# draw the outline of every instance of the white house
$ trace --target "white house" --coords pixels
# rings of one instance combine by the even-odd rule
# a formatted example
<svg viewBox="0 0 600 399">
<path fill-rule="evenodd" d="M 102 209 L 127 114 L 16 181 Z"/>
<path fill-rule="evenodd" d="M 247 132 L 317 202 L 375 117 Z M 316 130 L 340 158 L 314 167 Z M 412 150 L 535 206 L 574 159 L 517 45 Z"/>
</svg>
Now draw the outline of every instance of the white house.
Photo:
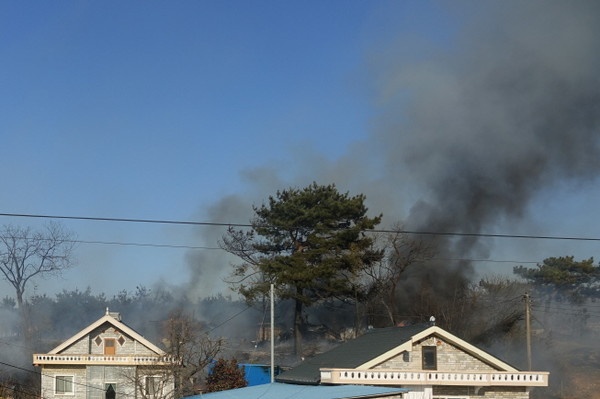
<svg viewBox="0 0 600 399">
<path fill-rule="evenodd" d="M 47 399 L 168 399 L 173 397 L 174 385 L 171 371 L 173 363 L 161 349 L 122 322 L 120 314 L 107 311 L 105 315 L 46 354 L 33 354 L 33 365 L 41 367 L 41 397 Z"/>
<path fill-rule="evenodd" d="M 278 376 L 276 380 L 281 383 L 315 385 L 379 386 L 405 388 L 407 392 L 380 397 L 401 397 L 405 399 L 528 399 L 531 388 L 548 386 L 549 373 L 541 371 L 522 371 L 437 326 L 425 325 L 374 329 L 329 351 L 306 360 L 296 367 Z"/>
</svg>

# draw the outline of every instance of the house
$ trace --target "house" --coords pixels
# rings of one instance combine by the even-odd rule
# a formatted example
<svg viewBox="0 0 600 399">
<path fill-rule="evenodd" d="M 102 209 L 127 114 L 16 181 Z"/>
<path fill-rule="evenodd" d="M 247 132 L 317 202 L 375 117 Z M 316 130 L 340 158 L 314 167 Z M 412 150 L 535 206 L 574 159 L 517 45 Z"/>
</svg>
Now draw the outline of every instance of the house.
<svg viewBox="0 0 600 399">
<path fill-rule="evenodd" d="M 266 384 L 271 382 L 271 366 L 268 364 L 244 363 L 237 363 L 238 367 L 244 371 L 244 377 L 247 382 L 247 386 L 252 386 L 257 385 Z M 214 359 L 208 367 L 208 373 L 210 374 L 213 370 L 214 365 L 217 363 Z M 274 373 L 275 377 L 281 373 L 281 369 L 279 366 L 275 366 Z"/>
<path fill-rule="evenodd" d="M 46 354 L 33 354 L 33 365 L 41 367 L 41 397 L 48 399 L 154 399 L 172 398 L 174 390 L 174 382 L 170 372 L 173 364 L 163 350 L 159 348 L 122 322 L 119 313 L 107 311 L 105 315 Z"/>
<path fill-rule="evenodd" d="M 245 376 L 246 381 L 248 382 L 248 386 L 260 385 L 270 383 L 271 379 L 271 366 L 267 364 L 241 363 L 240 362 L 239 367 L 243 368 Z M 281 369 L 279 366 L 275 366 L 274 373 L 275 377 L 281 373 Z"/>
<path fill-rule="evenodd" d="M 305 361 L 296 367 L 279 375 L 276 379 L 279 383 L 317 385 L 359 385 L 401 387 L 410 390 L 400 397 L 407 399 L 528 399 L 530 390 L 535 387 L 544 387 L 548 385 L 549 372 L 520 371 L 512 366 L 435 325 L 413 325 L 413 326 L 372 329 L 364 335 Z"/>
</svg>

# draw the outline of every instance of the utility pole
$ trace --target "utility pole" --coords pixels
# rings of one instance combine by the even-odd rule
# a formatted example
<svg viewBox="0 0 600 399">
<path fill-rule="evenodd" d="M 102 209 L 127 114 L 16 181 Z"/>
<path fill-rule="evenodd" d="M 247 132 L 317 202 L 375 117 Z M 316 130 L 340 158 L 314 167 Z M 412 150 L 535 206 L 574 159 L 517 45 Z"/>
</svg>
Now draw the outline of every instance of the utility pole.
<svg viewBox="0 0 600 399">
<path fill-rule="evenodd" d="M 531 342 L 531 330 L 530 311 L 531 301 L 529 293 L 526 292 L 524 295 L 525 308 L 526 328 L 527 350 L 527 354 L 528 370 L 531 371 L 532 369 L 532 365 Z"/>
<path fill-rule="evenodd" d="M 271 359 L 270 382 L 274 384 L 275 376 L 275 371 L 274 348 L 274 338 L 275 340 L 274 333 L 275 329 L 274 328 L 274 284 L 270 284 L 270 329 L 271 343 L 270 341 L 271 347 L 270 346 L 271 354 Z"/>
</svg>

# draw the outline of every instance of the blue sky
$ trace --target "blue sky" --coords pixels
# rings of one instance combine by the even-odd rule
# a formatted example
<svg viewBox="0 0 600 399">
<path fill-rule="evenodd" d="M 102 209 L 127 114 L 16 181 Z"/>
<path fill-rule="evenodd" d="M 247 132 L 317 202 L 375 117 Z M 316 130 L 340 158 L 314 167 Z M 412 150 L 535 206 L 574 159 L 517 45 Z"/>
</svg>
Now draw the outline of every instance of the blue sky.
<svg viewBox="0 0 600 399">
<path fill-rule="evenodd" d="M 0 2 L 0 102 L 1 170 L 0 212 L 7 213 L 247 223 L 252 205 L 287 186 L 307 184 L 314 180 L 373 197 L 372 210 L 383 209 L 389 220 L 405 218 L 413 204 L 429 191 L 413 181 L 416 175 L 390 167 L 396 157 L 384 152 L 400 144 L 382 138 L 387 130 L 411 120 L 411 103 L 423 93 L 451 86 L 440 71 L 450 53 L 461 53 L 489 16 L 488 7 L 474 4 L 420 1 L 347 1 L 158 1 Z M 28 294 L 91 286 L 94 292 L 112 292 L 158 283 L 176 286 L 188 282 L 199 267 L 204 269 L 199 296 L 222 288 L 220 281 L 231 260 L 213 250 L 198 259 L 192 250 L 82 244 L 77 247 L 77 266 L 58 280 L 38 280 Z M 560 204 L 577 204 L 577 198 L 597 198 L 594 177 L 584 176 L 594 184 L 564 183 L 565 179 L 554 179 L 539 188 L 526 204 L 526 225 L 515 224 L 514 215 L 485 226 L 486 230 L 538 235 L 537 227 L 550 235 L 594 235 L 587 225 L 595 202 L 586 203 L 585 222 L 569 226 L 575 216 L 581 217 L 581 205 L 555 225 L 546 227 L 545 210 L 557 206 L 543 201 L 545 189 L 568 198 Z M 111 241 L 216 247 L 217 230 L 210 233 L 184 226 L 70 221 L 64 223 L 83 241 Z M 500 257 L 541 260 L 549 251 L 534 254 L 510 252 L 513 246 L 493 245 Z M 40 220 L 3 217 L 1 223 L 36 225 Z M 397 182 L 386 181 L 391 175 L 400 177 Z M 449 63 L 457 68 L 459 56 Z M 585 258 L 594 253 L 579 250 Z M 415 143 L 403 137 L 407 147 Z M 472 26 L 466 34 L 463 25 Z"/>
</svg>

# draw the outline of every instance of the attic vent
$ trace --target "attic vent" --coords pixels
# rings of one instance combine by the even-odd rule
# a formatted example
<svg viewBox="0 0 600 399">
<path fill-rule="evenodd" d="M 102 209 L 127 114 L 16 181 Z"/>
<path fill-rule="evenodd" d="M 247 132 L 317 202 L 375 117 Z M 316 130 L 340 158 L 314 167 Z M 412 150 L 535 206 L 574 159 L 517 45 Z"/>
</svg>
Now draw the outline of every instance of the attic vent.
<svg viewBox="0 0 600 399">
<path fill-rule="evenodd" d="M 119 336 L 118 343 L 122 346 L 123 346 L 125 342 L 125 340 L 122 335 L 120 338 Z"/>
<path fill-rule="evenodd" d="M 101 340 L 100 336 L 97 336 L 94 341 L 98 347 L 99 346 L 102 344 L 102 338 Z"/>
</svg>

